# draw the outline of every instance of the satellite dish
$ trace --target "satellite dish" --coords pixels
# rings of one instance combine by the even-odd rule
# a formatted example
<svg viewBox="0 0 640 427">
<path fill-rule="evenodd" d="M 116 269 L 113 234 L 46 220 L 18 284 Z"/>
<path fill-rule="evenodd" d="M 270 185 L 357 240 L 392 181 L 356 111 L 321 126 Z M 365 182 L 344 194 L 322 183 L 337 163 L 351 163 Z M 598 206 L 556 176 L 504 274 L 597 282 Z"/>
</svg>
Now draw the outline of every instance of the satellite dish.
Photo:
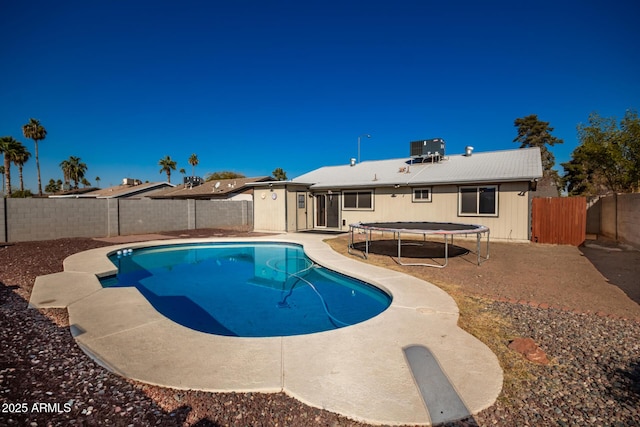
<svg viewBox="0 0 640 427">
<path fill-rule="evenodd" d="M 219 181 L 215 183 L 214 188 L 217 189 L 220 187 L 221 183 Z"/>
</svg>

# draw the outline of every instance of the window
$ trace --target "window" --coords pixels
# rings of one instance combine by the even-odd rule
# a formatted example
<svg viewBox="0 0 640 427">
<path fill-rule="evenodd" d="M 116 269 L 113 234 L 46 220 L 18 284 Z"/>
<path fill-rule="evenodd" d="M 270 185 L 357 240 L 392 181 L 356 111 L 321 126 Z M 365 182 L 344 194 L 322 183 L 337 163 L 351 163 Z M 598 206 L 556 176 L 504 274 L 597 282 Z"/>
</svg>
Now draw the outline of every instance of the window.
<svg viewBox="0 0 640 427">
<path fill-rule="evenodd" d="M 355 209 L 372 210 L 372 191 L 364 191 L 362 192 L 343 192 L 343 209 Z"/>
<path fill-rule="evenodd" d="M 413 194 L 412 201 L 415 202 L 431 202 L 431 189 L 429 188 L 417 188 L 413 190 Z"/>
<path fill-rule="evenodd" d="M 480 186 L 478 187 L 461 187 L 459 191 L 459 216 L 498 216 L 498 195 L 497 186 Z"/>
<path fill-rule="evenodd" d="M 304 209 L 305 207 L 306 202 L 306 198 L 305 194 L 298 194 L 297 204 L 299 209 Z"/>
</svg>

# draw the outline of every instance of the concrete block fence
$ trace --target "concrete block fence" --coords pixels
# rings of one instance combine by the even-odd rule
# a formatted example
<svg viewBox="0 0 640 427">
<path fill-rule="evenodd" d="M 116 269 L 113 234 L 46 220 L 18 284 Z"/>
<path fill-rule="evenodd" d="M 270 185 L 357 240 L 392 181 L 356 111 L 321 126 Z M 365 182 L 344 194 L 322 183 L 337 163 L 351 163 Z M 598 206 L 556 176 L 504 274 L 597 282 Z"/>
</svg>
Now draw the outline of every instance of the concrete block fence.
<svg viewBox="0 0 640 427">
<path fill-rule="evenodd" d="M 0 202 L 0 242 L 12 242 L 46 240 L 73 237 L 104 237 L 203 228 L 221 228 L 243 230 L 251 230 L 253 226 L 253 203 L 249 201 L 189 200 L 117 199 L 59 199 L 37 198 L 15 199 L 8 198 Z"/>
<path fill-rule="evenodd" d="M 626 194 L 613 194 L 601 197 L 591 202 L 587 212 L 587 232 L 604 236 L 630 245 L 640 249 L 640 193 L 630 193 Z"/>
</svg>

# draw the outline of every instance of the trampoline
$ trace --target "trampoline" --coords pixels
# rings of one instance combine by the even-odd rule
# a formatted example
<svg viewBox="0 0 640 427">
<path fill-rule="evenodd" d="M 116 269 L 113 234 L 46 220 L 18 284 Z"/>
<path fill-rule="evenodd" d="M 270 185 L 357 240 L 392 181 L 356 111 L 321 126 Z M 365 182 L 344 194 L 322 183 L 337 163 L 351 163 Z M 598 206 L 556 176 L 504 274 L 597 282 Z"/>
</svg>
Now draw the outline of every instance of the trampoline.
<svg viewBox="0 0 640 427">
<path fill-rule="evenodd" d="M 364 250 L 359 250 L 364 258 L 368 257 L 371 244 L 373 240 L 373 232 L 391 232 L 397 241 L 397 255 L 396 262 L 401 265 L 413 265 L 443 268 L 448 265 L 449 253 L 449 244 L 453 245 L 453 236 L 458 235 L 466 236 L 476 234 L 476 246 L 477 266 L 489 259 L 489 239 L 490 231 L 488 227 L 481 225 L 458 223 L 424 222 L 391 222 L 361 223 L 349 224 L 350 234 L 348 253 L 353 254 L 352 250 L 356 250 L 354 235 L 356 230 L 365 235 Z M 421 235 L 426 243 L 427 236 L 442 236 L 444 240 L 444 263 L 408 263 L 402 261 L 402 234 Z M 481 255 L 481 241 L 483 235 L 486 235 L 486 245 L 485 256 Z M 415 239 L 408 241 L 415 243 Z"/>
</svg>

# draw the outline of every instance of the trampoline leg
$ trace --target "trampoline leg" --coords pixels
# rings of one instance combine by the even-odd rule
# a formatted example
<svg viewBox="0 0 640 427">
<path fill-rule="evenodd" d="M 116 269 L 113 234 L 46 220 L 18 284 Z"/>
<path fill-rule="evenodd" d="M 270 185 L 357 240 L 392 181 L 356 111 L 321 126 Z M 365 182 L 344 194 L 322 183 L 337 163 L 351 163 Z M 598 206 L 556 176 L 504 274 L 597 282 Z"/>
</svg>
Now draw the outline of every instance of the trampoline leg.
<svg viewBox="0 0 640 427">
<path fill-rule="evenodd" d="M 448 240 L 446 234 L 445 237 L 445 262 L 444 266 L 446 266 L 448 263 Z M 451 240 L 453 245 L 453 237 L 451 234 Z"/>
<path fill-rule="evenodd" d="M 350 231 L 351 235 L 350 238 L 350 242 L 348 245 L 348 252 L 349 254 L 353 254 L 352 249 L 355 249 L 354 245 L 355 241 L 354 236 L 354 228 L 350 226 Z M 360 251 L 364 259 L 367 259 L 368 253 L 368 244 L 367 235 L 365 232 L 365 236 L 366 242 L 365 244 L 366 248 L 366 252 L 364 252 Z"/>
</svg>

